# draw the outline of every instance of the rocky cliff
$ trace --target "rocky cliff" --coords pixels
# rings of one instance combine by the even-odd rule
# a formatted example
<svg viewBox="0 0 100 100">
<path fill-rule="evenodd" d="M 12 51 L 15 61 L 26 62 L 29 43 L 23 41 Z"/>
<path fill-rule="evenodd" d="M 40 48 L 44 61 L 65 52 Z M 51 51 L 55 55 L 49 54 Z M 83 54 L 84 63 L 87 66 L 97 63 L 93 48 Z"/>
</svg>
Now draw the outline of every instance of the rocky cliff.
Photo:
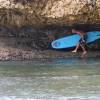
<svg viewBox="0 0 100 100">
<path fill-rule="evenodd" d="M 84 27 L 88 30 L 87 31 L 93 30 L 100 30 L 100 0 L 0 0 L 0 48 L 1 52 L 0 55 L 2 55 L 4 51 L 6 58 L 6 53 L 10 55 L 11 54 L 12 56 L 11 51 L 15 55 L 14 51 L 18 52 L 18 55 L 22 54 L 26 54 L 18 51 L 22 51 L 29 50 L 27 51 L 50 49 L 50 45 L 51 41 L 57 38 L 67 35 L 66 32 L 70 29 L 73 24 L 81 24 L 86 26 Z M 100 42 L 97 42 L 95 45 L 96 48 L 100 47 L 97 45 L 100 44 Z M 91 27 L 86 27 L 89 26 Z"/>
<path fill-rule="evenodd" d="M 70 25 L 74 23 L 93 24 L 99 24 L 100 22 L 100 0 L 0 0 L 0 23 L 8 25 L 15 25 L 21 27 L 19 26 L 30 24 L 34 26 L 35 27 L 42 27 L 48 25 L 56 24 L 57 25 Z"/>
</svg>

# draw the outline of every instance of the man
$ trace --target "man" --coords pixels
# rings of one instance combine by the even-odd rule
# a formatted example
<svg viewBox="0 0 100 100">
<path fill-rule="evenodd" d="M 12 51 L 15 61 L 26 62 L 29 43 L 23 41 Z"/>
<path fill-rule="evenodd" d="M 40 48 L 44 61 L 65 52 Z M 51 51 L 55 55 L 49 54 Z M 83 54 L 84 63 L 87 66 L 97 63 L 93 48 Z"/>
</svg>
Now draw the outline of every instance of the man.
<svg viewBox="0 0 100 100">
<path fill-rule="evenodd" d="M 72 33 L 76 33 L 76 34 L 80 35 L 81 38 L 78 43 L 76 47 L 72 52 L 76 53 L 79 47 L 81 46 L 82 50 L 83 50 L 82 57 L 84 57 L 87 53 L 87 51 L 85 47 L 86 45 L 86 32 L 83 31 L 79 29 L 75 28 L 73 28 L 72 31 Z"/>
</svg>

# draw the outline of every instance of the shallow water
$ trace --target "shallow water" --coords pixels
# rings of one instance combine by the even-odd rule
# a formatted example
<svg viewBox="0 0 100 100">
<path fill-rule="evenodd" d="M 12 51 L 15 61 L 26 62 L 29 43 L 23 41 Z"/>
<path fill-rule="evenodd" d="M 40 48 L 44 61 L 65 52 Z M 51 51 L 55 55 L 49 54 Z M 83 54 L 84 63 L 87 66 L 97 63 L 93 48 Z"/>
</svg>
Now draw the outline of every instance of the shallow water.
<svg viewBox="0 0 100 100">
<path fill-rule="evenodd" d="M 87 59 L 73 58 L 55 58 L 53 59 L 46 59 L 30 61 L 14 61 L 0 62 L 0 100 L 100 100 L 100 58 L 91 58 Z"/>
</svg>

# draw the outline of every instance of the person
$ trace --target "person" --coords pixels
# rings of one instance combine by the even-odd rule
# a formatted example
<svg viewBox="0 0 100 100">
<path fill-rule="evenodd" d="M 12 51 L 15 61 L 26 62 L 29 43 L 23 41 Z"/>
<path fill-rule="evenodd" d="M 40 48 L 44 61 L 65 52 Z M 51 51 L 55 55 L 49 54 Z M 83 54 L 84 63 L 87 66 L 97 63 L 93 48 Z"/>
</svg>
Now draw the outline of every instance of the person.
<svg viewBox="0 0 100 100">
<path fill-rule="evenodd" d="M 76 48 L 71 52 L 76 53 L 79 47 L 81 46 L 82 50 L 83 50 L 82 57 L 84 57 L 87 53 L 87 51 L 85 47 L 86 45 L 86 32 L 85 32 L 82 30 L 73 28 L 72 30 L 72 34 L 73 33 L 79 34 L 81 38 L 78 43 L 76 47 Z"/>
</svg>

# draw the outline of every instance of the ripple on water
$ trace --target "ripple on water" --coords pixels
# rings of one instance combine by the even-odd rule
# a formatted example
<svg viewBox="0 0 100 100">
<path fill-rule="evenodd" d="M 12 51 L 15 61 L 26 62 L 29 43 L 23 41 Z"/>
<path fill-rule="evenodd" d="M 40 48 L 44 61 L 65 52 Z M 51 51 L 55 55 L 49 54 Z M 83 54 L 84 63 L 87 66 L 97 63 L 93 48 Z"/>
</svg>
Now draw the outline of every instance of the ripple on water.
<svg viewBox="0 0 100 100">
<path fill-rule="evenodd" d="M 12 62 L 0 62 L 0 100 L 100 100 L 100 59 L 84 59 L 74 58 L 66 59 L 60 58 L 58 59 L 48 59 L 40 61 Z"/>
</svg>

